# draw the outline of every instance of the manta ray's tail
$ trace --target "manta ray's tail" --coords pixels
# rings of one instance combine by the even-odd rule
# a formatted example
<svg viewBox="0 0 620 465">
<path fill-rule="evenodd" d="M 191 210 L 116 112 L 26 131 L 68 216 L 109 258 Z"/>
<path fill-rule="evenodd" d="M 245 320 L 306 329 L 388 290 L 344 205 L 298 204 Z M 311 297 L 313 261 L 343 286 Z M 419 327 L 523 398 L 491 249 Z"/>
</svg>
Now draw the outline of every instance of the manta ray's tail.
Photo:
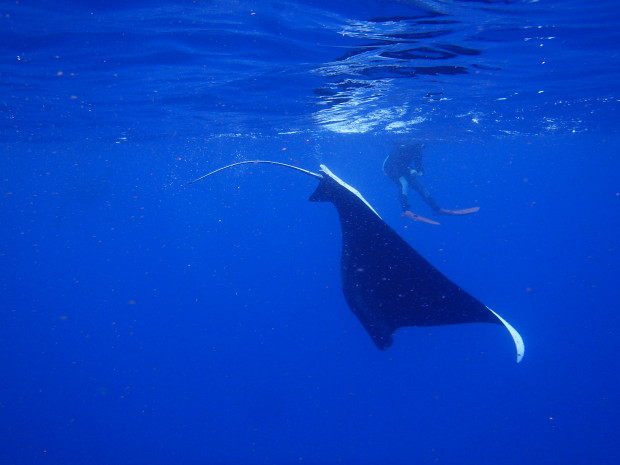
<svg viewBox="0 0 620 465">
<path fill-rule="evenodd" d="M 202 176 L 192 181 L 188 182 L 188 184 L 192 184 L 212 175 L 223 170 L 241 165 L 248 164 L 269 164 L 282 166 L 302 172 L 308 175 L 318 179 L 323 179 L 322 175 L 295 166 L 283 163 L 272 161 L 258 160 L 253 161 L 243 161 L 228 165 L 213 171 Z"/>
</svg>

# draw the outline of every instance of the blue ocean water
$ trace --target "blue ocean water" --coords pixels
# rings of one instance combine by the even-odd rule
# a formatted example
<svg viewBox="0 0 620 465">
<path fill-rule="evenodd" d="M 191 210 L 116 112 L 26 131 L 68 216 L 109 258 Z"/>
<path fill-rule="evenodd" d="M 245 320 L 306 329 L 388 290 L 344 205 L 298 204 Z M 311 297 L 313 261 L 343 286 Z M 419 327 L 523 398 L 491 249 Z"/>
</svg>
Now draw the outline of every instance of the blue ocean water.
<svg viewBox="0 0 620 465">
<path fill-rule="evenodd" d="M 477 464 L 615 464 L 620 461 L 619 336 L 620 124 L 620 10 L 614 1 L 368 0 L 355 1 L 61 1 L 3 1 L 0 11 L 0 142 L 2 146 L 0 256 L 0 463 L 7 464 Z M 259 159 L 273 160 L 316 171 L 321 162 L 361 192 L 383 219 L 439 270 L 512 323 L 525 339 L 526 357 L 516 365 L 511 337 L 498 326 L 481 324 L 399 329 L 389 350 L 378 351 L 343 299 L 340 277 L 341 228 L 333 205 L 307 202 L 317 181 L 274 166 L 251 165 L 224 172 L 189 186 L 187 182 L 228 163 Z M 396 192 L 380 169 L 392 146 L 405 140 L 425 143 L 425 184 L 444 208 L 482 207 L 478 214 L 439 218 L 440 227 L 402 219 Z M 411 193 L 412 210 L 433 217 L 421 200 Z"/>
</svg>

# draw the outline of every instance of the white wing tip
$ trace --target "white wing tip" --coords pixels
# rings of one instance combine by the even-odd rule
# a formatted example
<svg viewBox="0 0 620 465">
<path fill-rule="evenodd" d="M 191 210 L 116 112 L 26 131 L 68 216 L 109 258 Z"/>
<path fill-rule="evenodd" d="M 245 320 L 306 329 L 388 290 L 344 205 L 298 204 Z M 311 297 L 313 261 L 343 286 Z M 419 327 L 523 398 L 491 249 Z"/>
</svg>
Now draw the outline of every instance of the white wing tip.
<svg viewBox="0 0 620 465">
<path fill-rule="evenodd" d="M 513 327 L 504 319 L 494 311 L 487 307 L 487 309 L 493 313 L 504 325 L 507 329 L 511 335 L 515 344 L 516 350 L 516 363 L 520 363 L 524 355 L 525 351 L 524 343 L 522 338 L 515 328 Z"/>
</svg>

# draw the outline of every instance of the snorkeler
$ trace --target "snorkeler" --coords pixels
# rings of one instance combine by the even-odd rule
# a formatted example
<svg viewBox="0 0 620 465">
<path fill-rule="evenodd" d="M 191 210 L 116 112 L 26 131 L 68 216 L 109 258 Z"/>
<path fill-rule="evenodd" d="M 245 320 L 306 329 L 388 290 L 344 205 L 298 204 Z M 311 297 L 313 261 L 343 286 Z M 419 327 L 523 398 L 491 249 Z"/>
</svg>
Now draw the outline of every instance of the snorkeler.
<svg viewBox="0 0 620 465">
<path fill-rule="evenodd" d="M 390 180 L 399 187 L 399 199 L 402 211 L 402 216 L 416 221 L 420 221 L 432 224 L 440 224 L 437 222 L 423 217 L 412 212 L 408 200 L 408 188 L 411 187 L 417 191 L 422 198 L 431 208 L 435 215 L 463 215 L 477 212 L 479 207 L 456 210 L 450 210 L 441 208 L 433 198 L 429 192 L 419 179 L 424 174 L 422 150 L 423 144 L 400 144 L 393 150 L 383 163 L 383 170 Z"/>
</svg>

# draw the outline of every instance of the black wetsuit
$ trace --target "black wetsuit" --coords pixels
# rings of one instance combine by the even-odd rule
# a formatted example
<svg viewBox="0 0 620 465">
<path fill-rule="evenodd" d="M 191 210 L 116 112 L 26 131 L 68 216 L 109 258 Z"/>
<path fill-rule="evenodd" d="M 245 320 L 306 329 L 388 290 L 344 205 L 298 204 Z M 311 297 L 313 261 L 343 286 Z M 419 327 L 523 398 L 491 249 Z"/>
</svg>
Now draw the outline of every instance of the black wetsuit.
<svg viewBox="0 0 620 465">
<path fill-rule="evenodd" d="M 422 153 L 422 147 L 419 145 L 400 145 L 393 150 L 384 162 L 383 169 L 388 178 L 399 187 L 399 199 L 401 206 L 403 212 L 410 210 L 407 194 L 409 185 L 415 189 L 426 203 L 431 207 L 434 213 L 440 212 L 441 208 L 433 198 L 425 187 L 419 180 L 419 175 L 415 173 L 423 174 Z M 411 168 L 412 161 L 415 166 L 415 171 Z"/>
</svg>

